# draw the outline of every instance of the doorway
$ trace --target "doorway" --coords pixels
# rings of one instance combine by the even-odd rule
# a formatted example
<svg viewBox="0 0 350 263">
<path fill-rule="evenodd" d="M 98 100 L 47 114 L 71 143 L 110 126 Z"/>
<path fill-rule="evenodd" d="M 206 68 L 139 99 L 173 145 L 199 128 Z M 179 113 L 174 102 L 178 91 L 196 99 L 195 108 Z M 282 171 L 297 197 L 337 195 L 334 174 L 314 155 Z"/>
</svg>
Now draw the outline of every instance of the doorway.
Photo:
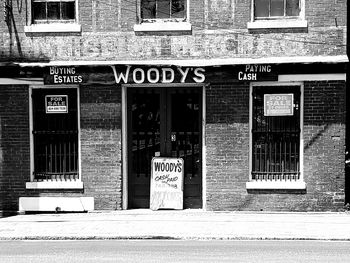
<svg viewBox="0 0 350 263">
<path fill-rule="evenodd" d="M 132 87 L 127 90 L 127 121 L 128 125 L 127 130 L 128 152 L 128 208 L 149 208 L 150 194 L 151 161 L 153 157 L 170 157 L 183 158 L 184 162 L 184 208 L 202 208 L 202 96 L 202 89 L 197 87 L 178 87 L 174 88 L 160 87 Z"/>
</svg>

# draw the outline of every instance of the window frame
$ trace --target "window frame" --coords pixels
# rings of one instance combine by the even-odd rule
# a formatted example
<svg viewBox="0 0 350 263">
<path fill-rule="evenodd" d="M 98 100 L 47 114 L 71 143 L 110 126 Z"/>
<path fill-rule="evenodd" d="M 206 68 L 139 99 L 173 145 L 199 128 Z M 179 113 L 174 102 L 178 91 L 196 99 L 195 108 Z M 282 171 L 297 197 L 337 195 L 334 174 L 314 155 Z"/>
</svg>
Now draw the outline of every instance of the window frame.
<svg viewBox="0 0 350 263">
<path fill-rule="evenodd" d="M 31 0 L 31 15 L 32 23 L 35 24 L 40 24 L 47 23 L 45 24 L 58 23 L 75 23 L 76 19 L 76 10 L 77 12 L 76 4 L 76 0 Z M 34 3 L 51 3 L 49 2 L 55 3 L 70 2 L 74 2 L 74 19 L 47 19 L 49 18 L 43 19 L 39 19 L 35 20 L 33 16 L 33 7 L 32 7 Z M 61 10 L 60 13 L 61 15 Z"/>
<path fill-rule="evenodd" d="M 26 183 L 26 189 L 83 189 L 83 183 L 81 180 L 81 147 L 80 116 L 80 96 L 79 87 L 76 85 L 59 86 L 49 85 L 43 86 L 29 86 L 29 119 L 30 153 L 30 181 Z M 34 89 L 75 89 L 77 96 L 77 127 L 78 135 L 77 133 L 78 147 L 78 155 L 77 159 L 78 171 L 78 178 L 74 180 L 64 180 L 66 181 L 56 180 L 58 181 L 50 180 L 36 181 L 34 177 L 34 166 L 35 161 L 34 152 L 34 137 L 33 133 L 34 127 L 33 102 L 32 94 Z"/>
<path fill-rule="evenodd" d="M 250 88 L 249 95 L 250 93 L 249 110 L 249 180 L 246 184 L 246 190 L 255 189 L 263 189 L 276 190 L 280 189 L 289 190 L 306 190 L 306 185 L 304 181 L 304 175 L 303 171 L 304 165 L 304 156 L 303 121 L 304 99 L 304 87 L 303 82 L 255 82 L 250 84 Z M 278 89 L 283 89 L 283 87 L 292 87 L 299 88 L 300 93 L 299 118 L 300 128 L 299 151 L 299 171 L 300 175 L 299 180 L 291 181 L 284 181 L 280 180 L 272 181 L 253 180 L 252 176 L 253 164 L 253 92 L 255 87 L 271 87 L 276 88 L 276 93 L 278 93 Z"/>
<path fill-rule="evenodd" d="M 255 1 L 257 0 L 251 0 L 251 20 L 247 23 L 247 27 L 249 30 L 260 29 L 267 29 L 292 28 L 303 29 L 307 28 L 308 24 L 306 20 L 305 19 L 305 1 L 307 0 L 300 0 L 300 12 L 299 16 L 278 16 L 274 17 L 260 18 L 256 19 L 255 16 Z"/>
<path fill-rule="evenodd" d="M 74 20 L 42 20 L 38 23 L 35 22 L 33 16 L 33 2 L 61 2 L 57 0 L 31 0 L 28 9 L 28 15 L 29 19 L 27 20 L 27 24 L 24 28 L 25 33 L 81 33 L 81 26 L 79 20 L 79 0 L 71 0 L 73 1 L 68 0 L 62 2 L 75 2 L 75 16 Z"/>
<path fill-rule="evenodd" d="M 134 32 L 161 32 L 174 31 L 172 32 L 180 31 L 184 32 L 193 30 L 190 21 L 190 0 L 185 0 L 185 14 L 186 14 L 184 18 L 165 18 L 143 19 L 141 16 L 141 0 L 137 1 L 137 22 L 134 26 Z"/>
</svg>

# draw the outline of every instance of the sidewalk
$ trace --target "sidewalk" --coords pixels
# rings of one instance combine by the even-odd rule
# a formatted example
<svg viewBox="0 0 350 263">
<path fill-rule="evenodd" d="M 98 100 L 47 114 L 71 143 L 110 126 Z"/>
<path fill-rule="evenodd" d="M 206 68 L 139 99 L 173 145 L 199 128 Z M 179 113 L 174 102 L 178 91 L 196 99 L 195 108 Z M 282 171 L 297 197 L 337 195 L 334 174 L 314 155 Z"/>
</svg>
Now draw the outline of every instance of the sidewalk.
<svg viewBox="0 0 350 263">
<path fill-rule="evenodd" d="M 210 212 L 199 210 L 170 211 L 166 210 L 156 211 L 142 209 L 140 210 L 130 210 L 106 212 L 51 214 L 21 215 L 4 218 L 0 218 L 0 240 L 43 239 L 47 240 L 64 239 L 205 239 L 289 239 L 314 240 L 350 240 L 350 213 L 285 213 L 251 212 Z"/>
</svg>

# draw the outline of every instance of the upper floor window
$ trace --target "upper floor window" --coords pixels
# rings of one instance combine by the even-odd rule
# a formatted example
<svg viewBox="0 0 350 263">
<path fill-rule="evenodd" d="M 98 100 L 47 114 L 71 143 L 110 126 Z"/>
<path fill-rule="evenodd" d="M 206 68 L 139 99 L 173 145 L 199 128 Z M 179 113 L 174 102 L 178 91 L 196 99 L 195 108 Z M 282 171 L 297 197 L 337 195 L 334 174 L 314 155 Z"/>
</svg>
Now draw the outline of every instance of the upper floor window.
<svg viewBox="0 0 350 263">
<path fill-rule="evenodd" d="M 300 0 L 255 0 L 254 15 L 255 19 L 260 19 L 279 18 L 298 17 L 300 14 Z"/>
<path fill-rule="evenodd" d="M 163 31 L 165 32 L 170 31 L 189 32 L 192 30 L 191 25 L 189 22 L 189 0 L 141 0 L 138 8 L 140 16 L 139 17 L 139 24 L 134 25 L 134 32 L 159 32 Z"/>
<path fill-rule="evenodd" d="M 31 4 L 29 10 L 31 19 L 28 21 L 28 25 L 23 29 L 27 33 L 81 33 L 81 26 L 79 23 L 78 15 L 77 0 L 31 0 Z"/>
<path fill-rule="evenodd" d="M 186 16 L 186 0 L 142 0 L 141 3 L 141 18 L 144 19 L 184 19 Z"/>
<path fill-rule="evenodd" d="M 305 0 L 251 0 L 252 6 L 251 17 L 251 21 L 247 25 L 248 29 L 254 30 L 255 29 L 277 29 L 286 28 L 288 29 L 293 28 L 303 30 L 307 29 L 307 22 L 305 19 Z"/>
<path fill-rule="evenodd" d="M 75 13 L 75 0 L 63 0 L 59 1 L 55 0 L 33 0 L 32 5 L 32 17 L 34 23 L 61 22 L 74 22 L 76 14 Z"/>
</svg>

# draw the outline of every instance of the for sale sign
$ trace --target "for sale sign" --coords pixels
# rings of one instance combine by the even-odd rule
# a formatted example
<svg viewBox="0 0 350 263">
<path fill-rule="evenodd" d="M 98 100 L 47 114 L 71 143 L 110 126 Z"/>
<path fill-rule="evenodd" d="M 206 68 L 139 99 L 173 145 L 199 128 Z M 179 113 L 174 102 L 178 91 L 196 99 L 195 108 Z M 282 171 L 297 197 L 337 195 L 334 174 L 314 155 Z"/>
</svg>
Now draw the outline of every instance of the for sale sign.
<svg viewBox="0 0 350 263">
<path fill-rule="evenodd" d="M 264 94 L 264 116 L 292 116 L 293 114 L 293 98 L 293 94 Z"/>
<path fill-rule="evenodd" d="M 46 113 L 68 113 L 68 95 L 46 95 L 45 97 L 45 101 Z"/>
<path fill-rule="evenodd" d="M 184 164 L 183 159 L 179 158 L 170 158 L 154 157 L 152 160 L 151 186 L 150 207 L 153 210 L 157 210 L 161 208 L 172 209 L 183 209 L 183 176 Z"/>
</svg>

